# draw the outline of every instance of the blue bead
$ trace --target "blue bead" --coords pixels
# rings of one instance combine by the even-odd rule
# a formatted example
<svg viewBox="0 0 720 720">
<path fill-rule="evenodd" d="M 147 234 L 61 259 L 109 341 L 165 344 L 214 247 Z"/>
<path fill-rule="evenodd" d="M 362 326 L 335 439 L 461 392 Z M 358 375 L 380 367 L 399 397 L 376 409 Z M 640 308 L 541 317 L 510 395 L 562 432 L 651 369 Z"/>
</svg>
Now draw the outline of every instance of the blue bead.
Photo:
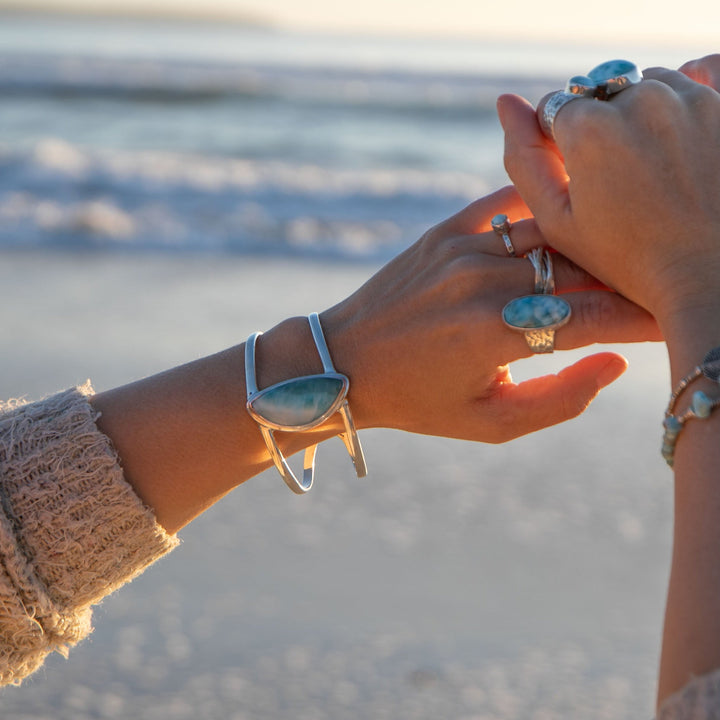
<svg viewBox="0 0 720 720">
<path fill-rule="evenodd" d="M 693 395 L 691 408 L 693 412 L 698 418 L 703 419 L 710 417 L 713 409 L 712 401 L 703 391 L 696 391 Z"/>
<path fill-rule="evenodd" d="M 678 434 L 682 429 L 683 425 L 676 416 L 670 415 L 663 420 L 663 425 L 668 432 Z"/>
</svg>

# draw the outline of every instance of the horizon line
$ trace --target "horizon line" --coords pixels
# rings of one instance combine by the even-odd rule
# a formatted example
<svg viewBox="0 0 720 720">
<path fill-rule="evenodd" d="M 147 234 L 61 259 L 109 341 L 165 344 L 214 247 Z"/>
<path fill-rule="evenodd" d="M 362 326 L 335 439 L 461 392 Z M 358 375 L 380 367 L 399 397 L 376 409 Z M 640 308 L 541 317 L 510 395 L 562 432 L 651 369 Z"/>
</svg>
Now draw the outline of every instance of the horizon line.
<svg viewBox="0 0 720 720">
<path fill-rule="evenodd" d="M 0 0 L 0 15 L 39 17 L 73 17 L 81 19 L 111 19 L 159 22 L 196 23 L 229 23 L 242 27 L 271 31 L 306 32 L 322 35 L 380 37 L 425 38 L 453 40 L 473 40 L 477 35 L 469 31 L 460 33 L 454 32 L 415 31 L 411 32 L 384 31 L 371 27 L 320 27 L 314 28 L 279 21 L 269 16 L 225 7 L 207 9 L 180 7 L 155 8 L 129 7 L 118 4 L 104 7 L 90 6 L 80 2 L 70 2 L 60 5 L 42 0 Z M 540 37 L 532 33 L 521 33 L 515 38 L 519 41 L 542 45 L 552 44 L 560 40 L 567 45 L 589 45 L 598 47 L 634 42 L 646 48 L 655 48 L 665 45 L 688 47 L 689 42 L 711 42 L 710 36 L 679 37 L 673 33 L 638 34 L 634 38 L 619 36 L 613 39 L 604 38 L 601 42 L 597 37 L 578 35 L 568 37 L 562 34 Z"/>
</svg>

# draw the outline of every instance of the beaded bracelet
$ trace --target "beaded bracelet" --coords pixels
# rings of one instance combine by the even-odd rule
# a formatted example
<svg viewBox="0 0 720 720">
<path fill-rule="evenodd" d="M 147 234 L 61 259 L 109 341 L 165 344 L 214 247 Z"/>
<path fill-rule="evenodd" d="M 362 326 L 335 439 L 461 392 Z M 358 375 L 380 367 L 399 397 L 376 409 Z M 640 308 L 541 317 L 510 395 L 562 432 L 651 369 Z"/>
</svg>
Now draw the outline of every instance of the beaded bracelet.
<svg viewBox="0 0 720 720">
<path fill-rule="evenodd" d="M 673 468 L 675 448 L 677 440 L 687 421 L 691 419 L 707 419 L 720 404 L 720 398 L 711 398 L 705 393 L 701 391 L 694 392 L 690 406 L 682 415 L 674 415 L 675 407 L 680 397 L 691 383 L 703 376 L 716 383 L 720 383 L 720 345 L 709 351 L 700 365 L 696 366 L 692 372 L 683 378 L 672 392 L 663 423 L 664 430 L 661 454 L 669 466 Z"/>
</svg>

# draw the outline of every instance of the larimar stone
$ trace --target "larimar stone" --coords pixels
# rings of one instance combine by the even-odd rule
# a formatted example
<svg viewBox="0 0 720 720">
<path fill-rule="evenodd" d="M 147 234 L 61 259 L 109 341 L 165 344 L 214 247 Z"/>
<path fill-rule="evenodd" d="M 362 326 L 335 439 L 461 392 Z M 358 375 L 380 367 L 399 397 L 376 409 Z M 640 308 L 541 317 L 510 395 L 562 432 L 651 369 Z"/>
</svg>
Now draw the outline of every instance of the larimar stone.
<svg viewBox="0 0 720 720">
<path fill-rule="evenodd" d="M 611 60 L 597 66 L 588 73 L 588 77 L 599 86 L 594 96 L 604 101 L 609 96 L 641 81 L 643 77 L 642 73 L 634 63 L 624 60 Z"/>
<path fill-rule="evenodd" d="M 713 409 L 713 401 L 703 391 L 698 391 L 693 393 L 692 402 L 692 410 L 697 417 L 703 419 L 710 417 Z"/>
<path fill-rule="evenodd" d="M 638 82 L 642 79 L 642 75 L 636 64 L 626 60 L 618 59 L 604 62 L 594 68 L 588 73 L 588 77 L 597 83 L 600 83 L 621 76 L 626 76 L 630 82 Z"/>
<path fill-rule="evenodd" d="M 510 327 L 517 330 L 556 329 L 562 326 L 569 320 L 571 313 L 570 305 L 562 298 L 547 294 L 535 294 L 517 298 L 509 302 L 503 310 L 502 315 L 504 322 Z"/>
<path fill-rule="evenodd" d="M 567 81 L 565 92 L 570 94 L 583 96 L 592 97 L 597 87 L 597 82 L 587 76 L 574 76 Z"/>
<path fill-rule="evenodd" d="M 250 401 L 249 405 L 254 413 L 274 425 L 282 427 L 308 427 L 327 416 L 333 407 L 338 408 L 347 391 L 348 381 L 345 376 L 338 374 L 326 374 L 295 378 L 272 386 L 261 391 Z"/>
<path fill-rule="evenodd" d="M 677 436 L 683 428 L 683 424 L 681 422 L 676 416 L 670 415 L 663 421 L 663 425 L 665 429 L 665 433 L 667 437 L 677 437 Z"/>
</svg>

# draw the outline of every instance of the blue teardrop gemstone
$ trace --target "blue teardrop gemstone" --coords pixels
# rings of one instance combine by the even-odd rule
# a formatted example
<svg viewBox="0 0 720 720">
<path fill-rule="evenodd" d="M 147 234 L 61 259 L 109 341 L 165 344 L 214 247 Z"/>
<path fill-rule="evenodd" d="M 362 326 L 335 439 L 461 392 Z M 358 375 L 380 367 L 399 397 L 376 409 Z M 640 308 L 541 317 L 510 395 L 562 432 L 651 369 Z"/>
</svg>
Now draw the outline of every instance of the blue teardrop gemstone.
<svg viewBox="0 0 720 720">
<path fill-rule="evenodd" d="M 279 383 L 261 391 L 250 401 L 248 407 L 258 416 L 277 426 L 291 428 L 310 427 L 332 414 L 333 408 L 337 409 L 344 398 L 349 384 L 347 378 L 339 374 L 323 374 L 325 375 L 304 376 Z"/>
</svg>

